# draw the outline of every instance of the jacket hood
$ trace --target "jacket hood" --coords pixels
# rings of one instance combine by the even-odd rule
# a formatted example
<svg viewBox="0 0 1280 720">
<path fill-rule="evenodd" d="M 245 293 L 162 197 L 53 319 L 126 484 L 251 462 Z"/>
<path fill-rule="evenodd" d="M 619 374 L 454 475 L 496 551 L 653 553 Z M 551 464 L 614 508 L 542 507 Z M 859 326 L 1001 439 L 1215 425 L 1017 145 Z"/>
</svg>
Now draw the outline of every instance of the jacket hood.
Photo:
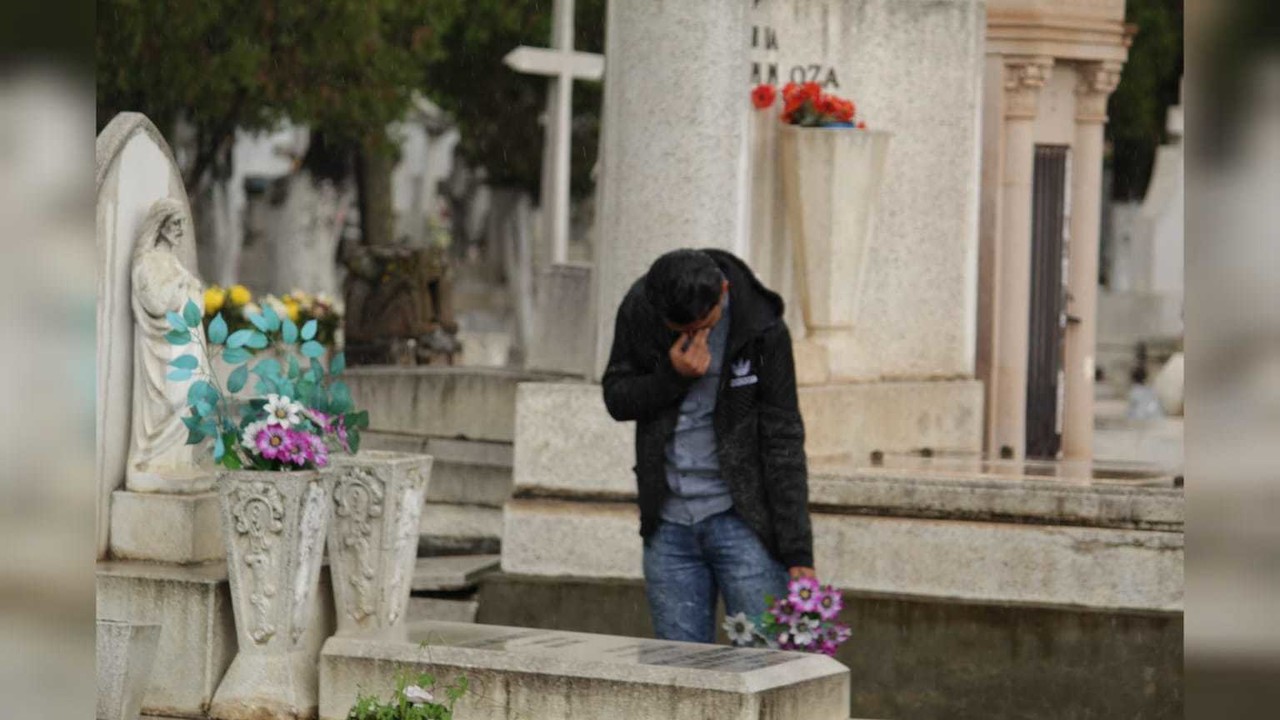
<svg viewBox="0 0 1280 720">
<path fill-rule="evenodd" d="M 785 311 L 785 303 L 778 294 L 764 286 L 745 262 L 731 253 L 718 249 L 703 249 L 719 266 L 730 284 L 731 313 L 733 345 L 738 346 L 781 320 Z"/>
</svg>

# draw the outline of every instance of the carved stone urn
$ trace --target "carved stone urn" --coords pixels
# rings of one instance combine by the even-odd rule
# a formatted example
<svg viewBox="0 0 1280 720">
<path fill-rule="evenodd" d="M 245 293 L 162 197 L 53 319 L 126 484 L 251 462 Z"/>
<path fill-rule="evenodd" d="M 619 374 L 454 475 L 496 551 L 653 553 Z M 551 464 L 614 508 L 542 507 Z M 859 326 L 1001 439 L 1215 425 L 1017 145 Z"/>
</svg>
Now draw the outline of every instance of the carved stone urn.
<svg viewBox="0 0 1280 720">
<path fill-rule="evenodd" d="M 260 718 L 315 718 L 318 708 L 318 661 L 314 649 L 307 651 L 304 637 L 316 621 L 316 599 L 334 478 L 330 470 L 286 472 L 224 471 L 217 480 L 232 600 L 239 650 L 216 691 L 208 713 L 219 720 L 246 720 Z"/>
<path fill-rule="evenodd" d="M 364 451 L 356 455 L 334 457 L 334 480 L 328 548 L 337 622 L 337 635 L 369 637 L 382 634 L 393 635 L 402 629 L 416 561 L 420 519 L 433 461 L 429 455 L 371 451 Z"/>
<path fill-rule="evenodd" d="M 875 210 L 882 182 L 891 133 L 843 128 L 814 128 L 784 125 L 779 130 L 779 166 L 785 226 L 792 248 L 799 302 L 805 326 L 804 335 L 795 340 L 798 383 L 810 385 L 842 380 L 837 362 L 851 342 L 866 273 Z"/>
</svg>

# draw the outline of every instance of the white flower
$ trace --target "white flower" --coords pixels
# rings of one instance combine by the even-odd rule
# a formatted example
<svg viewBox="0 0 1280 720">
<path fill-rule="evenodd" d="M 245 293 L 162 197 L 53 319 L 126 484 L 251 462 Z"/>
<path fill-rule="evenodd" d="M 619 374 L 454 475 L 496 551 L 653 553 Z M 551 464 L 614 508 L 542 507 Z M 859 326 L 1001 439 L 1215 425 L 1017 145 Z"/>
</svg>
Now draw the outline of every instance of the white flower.
<svg viewBox="0 0 1280 720">
<path fill-rule="evenodd" d="M 265 421 L 255 421 L 244 428 L 241 438 L 241 443 L 242 447 L 249 451 L 256 453 L 258 452 L 256 439 L 259 432 L 267 426 L 269 422 Z"/>
<path fill-rule="evenodd" d="M 434 697 L 432 693 L 424 688 L 416 685 L 412 685 L 405 688 L 403 692 L 405 699 L 415 705 L 419 705 L 427 703 L 434 702 Z"/>
<path fill-rule="evenodd" d="M 723 627 L 733 645 L 744 646 L 752 645 L 754 640 L 755 627 L 744 611 L 726 618 Z"/>
<path fill-rule="evenodd" d="M 303 409 L 300 404 L 292 402 L 288 396 L 282 396 L 270 393 L 267 397 L 267 405 L 263 408 L 267 416 L 266 423 L 288 428 L 299 423 L 301 413 Z"/>
<path fill-rule="evenodd" d="M 283 301 L 279 298 L 273 295 L 263 298 L 263 304 L 268 305 L 275 312 L 278 317 L 283 318 L 287 317 L 287 309 Z"/>
<path fill-rule="evenodd" d="M 807 617 L 802 617 L 791 624 L 790 628 L 793 641 L 796 645 L 805 646 L 811 644 L 814 640 L 814 635 L 817 629 L 815 622 Z"/>
</svg>

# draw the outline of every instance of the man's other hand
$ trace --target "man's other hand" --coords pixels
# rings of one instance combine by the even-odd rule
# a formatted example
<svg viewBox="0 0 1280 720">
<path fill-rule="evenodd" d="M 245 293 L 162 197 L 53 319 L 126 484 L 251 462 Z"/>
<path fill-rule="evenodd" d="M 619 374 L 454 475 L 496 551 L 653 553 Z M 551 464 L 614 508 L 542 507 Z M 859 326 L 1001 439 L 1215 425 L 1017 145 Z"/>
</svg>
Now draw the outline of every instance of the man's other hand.
<svg viewBox="0 0 1280 720">
<path fill-rule="evenodd" d="M 682 333 L 676 340 L 669 352 L 670 361 L 676 372 L 682 376 L 692 378 L 700 378 L 708 372 L 711 361 L 711 354 L 708 342 L 710 328 L 705 328 L 692 334 Z"/>
<path fill-rule="evenodd" d="M 797 566 L 789 568 L 790 579 L 794 580 L 804 578 L 809 578 L 816 579 L 816 573 L 814 568 L 808 567 Z"/>
</svg>

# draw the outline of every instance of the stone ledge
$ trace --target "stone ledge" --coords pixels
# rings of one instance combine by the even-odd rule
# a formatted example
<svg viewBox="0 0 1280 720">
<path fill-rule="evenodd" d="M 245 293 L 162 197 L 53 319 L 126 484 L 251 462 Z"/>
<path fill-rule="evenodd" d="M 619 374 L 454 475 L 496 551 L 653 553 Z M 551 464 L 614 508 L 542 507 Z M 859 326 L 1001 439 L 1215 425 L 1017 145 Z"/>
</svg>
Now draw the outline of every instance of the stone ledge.
<svg viewBox="0 0 1280 720">
<path fill-rule="evenodd" d="M 998 480 L 975 477 L 929 478 L 910 472 L 860 470 L 844 474 L 819 474 L 810 478 L 810 506 L 813 513 L 946 519 L 1182 532 L 1184 524 L 1184 495 L 1181 489 L 1143 487 L 1041 480 Z"/>
<path fill-rule="evenodd" d="M 815 562 L 823 580 L 851 591 L 966 601 L 1122 610 L 1180 612 L 1183 606 L 1184 535 L 1177 532 L 829 514 L 813 513 Z M 516 499 L 508 503 L 504 513 L 502 571 L 513 574 L 610 579 L 642 578 L 642 545 L 638 533 L 638 511 L 634 503 L 600 503 Z"/>
<path fill-rule="evenodd" d="M 96 574 L 96 601 L 98 618 L 160 625 L 160 636 L 150 681 L 142 700 L 142 712 L 153 715 L 201 717 L 211 701 L 218 684 L 236 651 L 237 644 L 225 562 L 189 566 L 136 562 L 106 562 L 98 564 Z"/>
<path fill-rule="evenodd" d="M 217 493 L 211 492 L 190 495 L 134 492 L 119 490 L 112 493 L 110 547 L 112 558 L 118 560 L 134 560 L 186 564 L 200 563 L 225 559 L 225 550 L 222 538 Z"/>
<path fill-rule="evenodd" d="M 854 459 L 864 463 L 873 449 L 888 452 L 918 450 L 923 447 L 978 453 L 981 441 L 982 395 L 980 382 L 962 380 L 929 382 L 887 382 L 800 388 L 800 403 L 806 426 L 806 449 L 812 462 Z M 600 385 L 580 383 L 521 383 L 516 396 L 515 429 L 514 494 L 528 494 L 599 497 L 634 495 L 634 423 L 617 423 L 606 412 Z"/>
<path fill-rule="evenodd" d="M 96 612 L 98 618 L 160 625 L 160 637 L 150 683 L 143 700 L 142 711 L 147 716 L 203 717 L 238 647 L 225 561 L 183 566 L 173 564 L 117 561 L 96 564 Z M 319 585 L 313 601 L 316 620 L 305 632 L 302 642 L 303 652 L 318 657 L 323 640 L 333 634 L 335 619 L 331 584 L 327 566 L 321 570 Z"/>
</svg>

